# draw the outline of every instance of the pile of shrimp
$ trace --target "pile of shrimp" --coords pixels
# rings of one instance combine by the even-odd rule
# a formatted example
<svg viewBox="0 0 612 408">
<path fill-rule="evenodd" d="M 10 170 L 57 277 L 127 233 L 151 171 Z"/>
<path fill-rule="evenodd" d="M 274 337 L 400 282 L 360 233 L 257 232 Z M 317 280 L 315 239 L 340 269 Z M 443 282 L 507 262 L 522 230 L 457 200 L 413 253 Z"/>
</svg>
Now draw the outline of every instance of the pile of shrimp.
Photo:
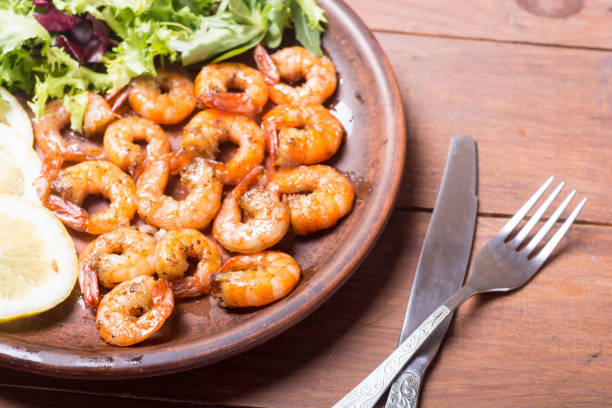
<svg viewBox="0 0 612 408">
<path fill-rule="evenodd" d="M 334 64 L 327 56 L 317 57 L 302 47 L 283 48 L 271 55 L 259 44 L 253 53 L 258 69 L 239 63 L 229 62 L 205 65 L 193 81 L 185 73 L 159 69 L 156 77 L 140 77 L 123 89 L 103 97 L 91 93 L 83 121 L 83 137 L 90 139 L 87 144 L 63 131 L 70 121 L 69 113 L 60 101 L 52 101 L 35 128 L 35 139 L 44 164 L 35 185 L 42 202 L 67 226 L 76 231 L 97 236 L 79 253 L 79 283 L 85 306 L 96 311 L 96 325 L 104 341 L 125 347 L 142 341 L 160 329 L 174 309 L 175 299 L 213 295 L 224 308 L 261 307 L 289 295 L 300 279 L 300 267 L 290 255 L 272 249 L 290 229 L 299 236 L 332 227 L 353 209 L 354 187 L 344 175 L 325 163 L 340 149 L 344 131 L 340 122 L 322 105 L 335 91 L 337 80 Z M 166 126 L 184 123 L 179 146 L 171 147 Z M 100 194 L 109 204 L 99 211 L 90 211 L 86 197 Z M 178 176 L 184 193 L 180 200 L 168 192 L 167 185 L 173 176 Z M 237 146 L 230 160 L 221 160 L 220 145 L 228 142 Z"/>
</svg>

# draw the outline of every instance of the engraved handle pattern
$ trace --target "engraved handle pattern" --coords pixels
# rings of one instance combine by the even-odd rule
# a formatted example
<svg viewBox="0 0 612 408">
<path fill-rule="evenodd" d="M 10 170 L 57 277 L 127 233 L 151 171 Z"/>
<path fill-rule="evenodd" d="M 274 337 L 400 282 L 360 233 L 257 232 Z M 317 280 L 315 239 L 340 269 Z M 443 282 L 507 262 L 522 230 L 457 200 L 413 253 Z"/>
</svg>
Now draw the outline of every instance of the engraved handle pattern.
<svg viewBox="0 0 612 408">
<path fill-rule="evenodd" d="M 451 312 L 449 308 L 442 304 L 392 353 L 371 373 L 356 387 L 337 403 L 332 408 L 364 408 L 373 407 L 405 365 L 430 335 Z"/>
<path fill-rule="evenodd" d="M 408 370 L 401 374 L 393 383 L 390 389 L 389 396 L 385 408 L 417 408 L 418 392 L 421 378 L 415 373 Z"/>
</svg>

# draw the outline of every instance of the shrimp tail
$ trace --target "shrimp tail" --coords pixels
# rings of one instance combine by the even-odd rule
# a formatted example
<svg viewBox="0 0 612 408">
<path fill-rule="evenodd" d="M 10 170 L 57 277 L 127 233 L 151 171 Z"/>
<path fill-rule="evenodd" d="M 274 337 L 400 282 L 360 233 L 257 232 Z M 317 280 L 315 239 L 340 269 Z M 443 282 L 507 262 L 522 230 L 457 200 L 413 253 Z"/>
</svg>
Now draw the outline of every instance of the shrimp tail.
<svg viewBox="0 0 612 408">
<path fill-rule="evenodd" d="M 175 175 L 184 167 L 194 159 L 196 155 L 196 153 L 193 149 L 189 148 L 180 148 L 179 150 L 173 153 L 170 153 L 170 170 L 171 174 Z"/>
<path fill-rule="evenodd" d="M 81 231 L 82 232 L 87 230 L 88 220 L 88 213 L 80 207 L 54 194 L 50 194 L 45 202 L 45 206 L 49 209 L 54 212 L 57 217 L 66 225 L 77 231 Z"/>
<path fill-rule="evenodd" d="M 71 144 L 67 145 L 63 155 L 65 161 L 76 161 L 78 162 L 90 160 L 104 160 L 106 157 L 105 153 L 103 149 L 91 148 L 83 148 L 77 144 Z"/>
<path fill-rule="evenodd" d="M 49 155 L 44 158 L 41 170 L 41 175 L 34 181 L 34 185 L 40 199 L 44 202 L 50 194 L 50 182 L 56 178 L 64 161 L 62 155 L 51 156 L 53 155 Z"/>
<path fill-rule="evenodd" d="M 254 54 L 254 58 L 258 68 L 262 73 L 264 80 L 268 86 L 272 86 L 280 82 L 280 74 L 278 68 L 272 59 L 269 54 L 261 44 L 259 44 L 255 47 Z"/>
<path fill-rule="evenodd" d="M 152 300 L 154 305 L 159 306 L 172 310 L 174 306 L 174 301 L 173 284 L 170 282 L 163 279 L 158 279 L 155 283 L 155 285 L 152 290 Z"/>
<path fill-rule="evenodd" d="M 50 184 L 46 178 L 42 176 L 39 176 L 33 183 L 35 189 L 37 193 L 40 200 L 44 202 L 46 200 L 50 193 Z"/>
<path fill-rule="evenodd" d="M 248 191 L 251 187 L 259 178 L 263 173 L 264 168 L 260 165 L 252 169 L 229 194 L 232 198 L 236 199 L 240 197 Z"/>
<path fill-rule="evenodd" d="M 86 307 L 93 309 L 97 307 L 100 299 L 99 294 L 97 273 L 94 268 L 92 268 L 90 264 L 84 264 L 79 269 L 78 276 L 80 288 L 82 293 L 84 302 Z"/>
<path fill-rule="evenodd" d="M 223 92 L 219 93 L 209 94 L 197 96 L 198 101 L 205 106 L 210 106 L 222 110 L 245 114 L 259 113 L 260 111 L 250 97 L 243 93 Z"/>
<path fill-rule="evenodd" d="M 267 148 L 268 148 L 269 156 L 266 162 L 266 177 L 268 180 L 272 178 L 276 172 L 276 168 L 278 151 L 278 136 L 275 127 L 271 126 L 268 130 L 265 135 Z"/>
<path fill-rule="evenodd" d="M 117 112 L 128 98 L 129 96 L 129 86 L 124 86 L 126 87 L 116 89 L 107 95 L 105 99 L 110 103 L 112 102 L 111 111 L 113 112 Z"/>
<path fill-rule="evenodd" d="M 201 287 L 194 284 L 195 279 L 191 276 L 172 282 L 172 288 L 174 297 L 179 298 L 196 297 L 208 293 L 209 289 L 208 286 Z"/>
</svg>

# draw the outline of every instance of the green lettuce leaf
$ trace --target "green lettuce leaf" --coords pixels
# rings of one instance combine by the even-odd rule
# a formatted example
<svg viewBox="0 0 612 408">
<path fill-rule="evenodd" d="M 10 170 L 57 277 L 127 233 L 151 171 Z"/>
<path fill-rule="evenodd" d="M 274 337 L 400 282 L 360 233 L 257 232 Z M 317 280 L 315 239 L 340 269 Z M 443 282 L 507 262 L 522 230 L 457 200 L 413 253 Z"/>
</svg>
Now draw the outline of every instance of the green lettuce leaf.
<svg viewBox="0 0 612 408">
<path fill-rule="evenodd" d="M 176 60 L 176 51 L 170 46 L 170 42 L 174 35 L 172 31 L 158 23 L 137 20 L 140 21 L 133 26 L 125 29 L 125 37 L 123 41 L 102 59 L 105 65 L 114 90 L 127 85 L 132 78 L 144 75 L 156 76 L 156 71 L 154 61 L 157 56 L 164 55 L 171 61 Z"/>
<path fill-rule="evenodd" d="M 254 0 L 229 0 L 220 4 L 218 12 L 213 16 L 204 17 L 200 28 L 185 38 L 178 37 L 170 41 L 170 46 L 181 53 L 182 63 L 186 65 L 209 60 L 216 56 L 215 61 L 226 59 L 243 52 L 253 47 L 262 40 L 266 33 L 268 26 L 268 21 L 265 14 L 269 8 Z"/>
<path fill-rule="evenodd" d="M 323 28 L 321 24 L 327 22 L 326 18 L 324 16 L 324 10 L 317 5 L 316 0 L 294 0 L 294 2 L 297 2 L 302 11 L 307 18 L 309 27 L 317 30 L 322 32 Z"/>
<path fill-rule="evenodd" d="M 34 90 L 34 69 L 39 66 L 40 62 L 37 58 L 33 57 L 31 51 L 24 49 L 17 49 L 1 56 L 3 57 L 0 60 L 0 84 L 5 84 L 11 91 L 22 90 L 31 95 Z"/>
<path fill-rule="evenodd" d="M 270 48 L 277 48 L 281 43 L 284 29 L 288 26 L 290 15 L 290 0 L 268 0 L 268 4 L 270 7 L 267 17 L 269 22 L 268 29 L 264 41 L 265 45 Z"/>
<path fill-rule="evenodd" d="M 66 11 L 72 15 L 90 12 L 94 15 L 99 9 L 112 8 L 118 11 L 128 9 L 137 15 L 142 13 L 151 7 L 155 0 L 53 0 L 53 4 L 60 10 Z"/>
<path fill-rule="evenodd" d="M 321 48 L 321 31 L 310 24 L 308 16 L 297 0 L 294 0 L 291 5 L 291 14 L 294 26 L 296 38 L 302 45 L 318 57 L 322 56 L 323 52 Z"/>
<path fill-rule="evenodd" d="M 50 37 L 48 32 L 36 20 L 33 16 L 27 15 L 19 14 L 10 9 L 0 9 L 0 53 L 5 54 L 20 48 L 28 39 L 36 39 L 44 42 L 48 41 Z"/>
</svg>

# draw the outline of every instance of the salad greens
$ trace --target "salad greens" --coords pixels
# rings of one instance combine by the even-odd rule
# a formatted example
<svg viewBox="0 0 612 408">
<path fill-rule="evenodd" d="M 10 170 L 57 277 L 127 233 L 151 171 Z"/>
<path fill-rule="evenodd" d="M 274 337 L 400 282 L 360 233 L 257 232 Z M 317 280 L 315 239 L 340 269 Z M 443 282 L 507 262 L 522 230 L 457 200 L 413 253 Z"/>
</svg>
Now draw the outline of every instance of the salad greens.
<svg viewBox="0 0 612 408">
<path fill-rule="evenodd" d="M 313 0 L 35 0 L 0 0 L 0 82 L 12 91 L 21 90 L 34 97 L 29 104 L 38 119 L 43 113 L 48 100 L 62 97 L 71 115 L 72 128 L 79 130 L 87 101 L 86 93 L 90 91 L 100 93 L 121 88 L 140 75 L 156 75 L 155 63 L 179 61 L 184 65 L 224 60 L 245 52 L 259 43 L 275 49 L 281 43 L 284 29 L 293 26 L 298 41 L 316 55 L 322 55 L 321 44 L 322 23 L 326 22 L 323 11 Z"/>
</svg>

